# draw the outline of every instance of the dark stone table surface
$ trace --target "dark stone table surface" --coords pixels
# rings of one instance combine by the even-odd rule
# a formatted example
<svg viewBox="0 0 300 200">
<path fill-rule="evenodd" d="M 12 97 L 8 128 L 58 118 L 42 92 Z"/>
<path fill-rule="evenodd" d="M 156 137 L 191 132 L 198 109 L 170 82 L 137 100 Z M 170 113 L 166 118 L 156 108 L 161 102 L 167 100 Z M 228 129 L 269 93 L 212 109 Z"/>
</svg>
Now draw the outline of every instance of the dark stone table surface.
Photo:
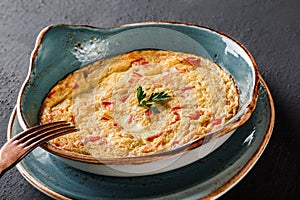
<svg viewBox="0 0 300 200">
<path fill-rule="evenodd" d="M 36 37 L 41 29 L 50 24 L 60 23 L 77 24 L 87 24 L 100 27 L 109 27 L 136 22 L 153 21 L 174 21 L 185 22 L 207 26 L 226 33 L 243 43 L 253 55 L 257 62 L 260 72 L 270 88 L 275 103 L 276 117 L 274 130 L 270 141 L 265 151 L 255 166 L 239 183 L 219 199 L 227 199 L 300 199 L 300 159 L 299 155 L 300 137 L 300 30 L 300 0 L 294 0 L 168 0 L 81 0 L 0 0 L 0 142 L 0 147 L 5 143 L 7 126 L 10 115 L 15 105 L 18 92 L 26 76 L 28 68 L 30 55 L 34 47 Z M 25 180 L 14 167 L 0 179 L 0 199 L 30 200 L 32 199 L 45 200 L 50 198 L 36 189 Z"/>
</svg>

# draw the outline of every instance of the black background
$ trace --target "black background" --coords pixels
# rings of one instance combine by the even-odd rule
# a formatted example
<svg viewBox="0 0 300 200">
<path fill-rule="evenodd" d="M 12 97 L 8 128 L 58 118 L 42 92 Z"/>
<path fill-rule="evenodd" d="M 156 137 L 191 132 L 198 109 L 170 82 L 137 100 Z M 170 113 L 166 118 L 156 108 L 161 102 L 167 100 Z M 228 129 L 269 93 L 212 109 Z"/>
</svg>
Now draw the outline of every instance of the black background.
<svg viewBox="0 0 300 200">
<path fill-rule="evenodd" d="M 51 23 L 86 24 L 101 27 L 111 27 L 124 24 L 148 21 L 172 21 L 185 22 L 207 26 L 225 33 L 235 38 L 245 45 L 255 58 L 262 76 L 266 81 L 274 98 L 276 113 L 276 119 L 274 131 L 268 146 L 258 162 L 242 181 L 219 199 L 300 199 L 300 161 L 299 157 L 300 99 L 300 4 L 300 0 L 184 0 L 180 1 L 162 0 L 145 1 L 141 0 L 107 0 L 103 1 L 89 0 L 50 0 L 28 1 L 0 0 L 0 7 L 0 141 L 0 145 L 4 145 L 9 117 L 15 105 L 18 92 L 26 76 L 31 52 L 34 48 L 35 40 L 40 30 Z M 0 199 L 51 199 L 31 186 L 14 167 L 0 179 Z"/>
</svg>

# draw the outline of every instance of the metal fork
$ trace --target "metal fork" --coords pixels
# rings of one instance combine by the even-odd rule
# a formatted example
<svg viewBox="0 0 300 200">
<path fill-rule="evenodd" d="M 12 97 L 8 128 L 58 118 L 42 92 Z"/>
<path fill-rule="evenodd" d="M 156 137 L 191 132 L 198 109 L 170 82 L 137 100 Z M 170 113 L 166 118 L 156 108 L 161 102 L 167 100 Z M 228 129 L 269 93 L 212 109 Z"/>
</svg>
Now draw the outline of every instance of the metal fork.
<svg viewBox="0 0 300 200">
<path fill-rule="evenodd" d="M 67 122 L 63 121 L 61 122 L 57 122 L 41 125 L 36 126 L 29 129 L 18 134 L 6 142 L 0 151 L 0 178 L 6 171 L 14 166 L 21 160 L 30 152 L 41 144 L 54 138 L 65 134 L 78 131 L 75 127 L 70 125 L 71 124 Z"/>
</svg>

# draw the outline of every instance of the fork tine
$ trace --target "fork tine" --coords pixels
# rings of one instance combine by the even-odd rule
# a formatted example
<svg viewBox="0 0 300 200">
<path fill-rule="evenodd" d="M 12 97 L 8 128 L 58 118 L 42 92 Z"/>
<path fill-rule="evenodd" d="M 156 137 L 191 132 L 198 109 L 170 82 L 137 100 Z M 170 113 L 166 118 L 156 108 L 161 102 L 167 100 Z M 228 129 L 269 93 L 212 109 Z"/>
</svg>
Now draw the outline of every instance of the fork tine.
<svg viewBox="0 0 300 200">
<path fill-rule="evenodd" d="M 46 135 L 45 137 L 41 136 L 40 136 L 33 138 L 33 140 L 26 142 L 22 144 L 23 148 L 23 154 L 18 157 L 15 162 L 16 163 L 23 159 L 27 154 L 41 144 L 54 138 L 59 136 L 77 131 L 77 129 L 73 127 L 69 127 L 67 128 L 62 128 L 54 130 L 49 131 L 46 133 L 40 135 Z"/>
<path fill-rule="evenodd" d="M 73 126 L 64 126 L 62 127 L 58 127 L 54 129 L 50 129 L 46 131 L 44 130 L 36 132 L 35 136 L 31 138 L 22 144 L 20 144 L 26 148 L 32 148 L 33 146 L 37 146 L 42 143 L 50 140 L 56 137 L 69 133 L 75 132 L 78 130 Z"/>
<path fill-rule="evenodd" d="M 32 133 L 33 133 L 39 130 L 44 130 L 49 128 L 58 126 L 63 125 L 65 125 L 70 124 L 66 121 L 58 121 L 60 122 L 55 122 L 47 124 L 39 125 L 33 127 L 19 134 L 18 134 L 12 138 L 10 139 L 13 141 L 20 141 L 20 143 L 22 138 L 23 138 L 22 142 L 23 140 L 24 142 L 24 134 L 29 135 Z M 28 135 L 27 139 L 29 137 Z M 26 138 L 25 139 L 26 141 Z"/>
<path fill-rule="evenodd" d="M 27 130 L 22 133 L 18 134 L 19 137 L 13 138 L 15 144 L 20 144 L 31 139 L 32 138 L 38 136 L 42 132 L 46 132 L 50 130 L 53 130 L 59 128 L 70 127 L 70 124 L 66 122 L 61 122 L 57 123 L 54 123 L 42 125 L 39 127 L 40 126 L 36 126 Z"/>
<path fill-rule="evenodd" d="M 78 131 L 75 126 L 71 126 L 68 122 L 57 122 L 55 123 L 47 124 L 34 127 L 20 133 L 9 140 L 4 145 L 0 150 L 0 179 L 2 174 L 12 167 L 25 157 L 28 153 L 41 144 L 45 142 L 61 135 L 73 132 Z"/>
</svg>

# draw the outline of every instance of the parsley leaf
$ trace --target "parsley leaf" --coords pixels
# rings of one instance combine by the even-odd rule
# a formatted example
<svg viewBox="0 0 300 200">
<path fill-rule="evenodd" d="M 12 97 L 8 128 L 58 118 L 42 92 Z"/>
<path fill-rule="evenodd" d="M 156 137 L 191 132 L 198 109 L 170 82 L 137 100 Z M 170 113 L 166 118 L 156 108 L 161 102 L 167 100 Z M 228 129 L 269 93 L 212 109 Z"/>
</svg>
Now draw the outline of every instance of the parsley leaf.
<svg viewBox="0 0 300 200">
<path fill-rule="evenodd" d="M 159 113 L 159 110 L 150 103 L 154 102 L 158 102 L 168 100 L 171 96 L 164 92 L 156 93 L 152 93 L 147 101 L 146 99 L 145 101 L 146 95 L 143 90 L 141 86 L 140 85 L 137 89 L 137 92 L 138 106 L 142 106 L 146 108 L 151 110 L 156 113 Z"/>
<path fill-rule="evenodd" d="M 170 98 L 170 97 L 167 93 L 163 92 L 159 92 L 161 93 L 152 93 L 149 99 L 148 98 L 148 102 L 153 102 L 164 101 Z"/>
<path fill-rule="evenodd" d="M 137 89 L 137 95 L 138 103 L 140 106 L 142 101 L 146 96 L 146 95 L 143 90 L 141 86 L 140 85 Z"/>
</svg>

